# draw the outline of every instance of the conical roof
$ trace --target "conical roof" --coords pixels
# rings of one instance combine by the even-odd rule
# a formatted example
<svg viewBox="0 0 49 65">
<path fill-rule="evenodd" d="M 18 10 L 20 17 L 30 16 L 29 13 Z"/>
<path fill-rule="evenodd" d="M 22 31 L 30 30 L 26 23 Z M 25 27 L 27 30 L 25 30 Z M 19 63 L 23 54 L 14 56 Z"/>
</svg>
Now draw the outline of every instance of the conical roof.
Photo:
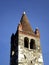
<svg viewBox="0 0 49 65">
<path fill-rule="evenodd" d="M 22 30 L 26 32 L 33 33 L 33 31 L 30 25 L 26 15 L 24 11 L 24 13 L 22 15 L 20 22 L 22 26 Z"/>
</svg>

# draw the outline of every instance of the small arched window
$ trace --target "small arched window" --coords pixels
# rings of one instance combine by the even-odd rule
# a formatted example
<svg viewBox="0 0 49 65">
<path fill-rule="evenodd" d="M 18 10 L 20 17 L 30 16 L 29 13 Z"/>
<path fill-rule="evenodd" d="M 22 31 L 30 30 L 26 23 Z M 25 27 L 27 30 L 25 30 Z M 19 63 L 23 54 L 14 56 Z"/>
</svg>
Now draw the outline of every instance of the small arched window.
<svg viewBox="0 0 49 65">
<path fill-rule="evenodd" d="M 24 47 L 28 48 L 29 39 L 26 37 L 24 39 Z"/>
<path fill-rule="evenodd" d="M 36 49 L 35 40 L 33 39 L 31 39 L 30 44 L 30 49 Z"/>
</svg>

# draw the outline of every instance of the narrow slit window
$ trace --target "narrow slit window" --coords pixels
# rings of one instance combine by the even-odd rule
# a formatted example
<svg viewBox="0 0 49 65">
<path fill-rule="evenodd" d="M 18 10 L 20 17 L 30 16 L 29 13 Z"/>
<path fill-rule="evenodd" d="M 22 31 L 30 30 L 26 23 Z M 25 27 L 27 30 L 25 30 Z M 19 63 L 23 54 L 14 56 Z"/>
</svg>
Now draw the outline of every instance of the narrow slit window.
<svg viewBox="0 0 49 65">
<path fill-rule="evenodd" d="M 33 39 L 31 39 L 30 44 L 30 49 L 36 49 L 35 40 Z"/>
<path fill-rule="evenodd" d="M 24 39 L 24 47 L 28 48 L 29 39 L 26 37 Z"/>
</svg>

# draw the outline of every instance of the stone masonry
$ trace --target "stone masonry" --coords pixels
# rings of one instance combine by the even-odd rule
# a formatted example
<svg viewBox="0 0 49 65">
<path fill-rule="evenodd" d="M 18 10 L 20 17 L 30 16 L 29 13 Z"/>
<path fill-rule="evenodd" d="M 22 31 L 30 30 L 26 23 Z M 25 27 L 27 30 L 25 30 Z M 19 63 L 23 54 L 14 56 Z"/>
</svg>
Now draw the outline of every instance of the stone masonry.
<svg viewBox="0 0 49 65">
<path fill-rule="evenodd" d="M 35 31 L 33 31 L 28 21 L 27 17 L 25 13 L 24 14 L 23 12 L 22 17 L 20 21 L 20 24 L 18 25 L 17 30 L 15 34 L 12 34 L 11 39 L 11 47 L 10 60 L 10 65 L 43 65 L 43 58 L 41 49 L 40 40 L 40 33 L 38 28 L 35 29 Z"/>
</svg>

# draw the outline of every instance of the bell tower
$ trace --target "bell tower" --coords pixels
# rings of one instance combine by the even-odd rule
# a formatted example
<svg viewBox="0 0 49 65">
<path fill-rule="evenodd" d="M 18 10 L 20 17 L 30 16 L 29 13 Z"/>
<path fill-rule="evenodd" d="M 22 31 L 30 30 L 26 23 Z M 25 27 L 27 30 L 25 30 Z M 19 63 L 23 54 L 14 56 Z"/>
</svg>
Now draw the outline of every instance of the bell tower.
<svg viewBox="0 0 49 65">
<path fill-rule="evenodd" d="M 40 33 L 38 28 L 35 29 L 35 31 L 33 31 L 30 25 L 27 17 L 25 13 L 25 11 L 22 15 L 20 22 L 17 28 L 17 30 L 15 34 L 12 34 L 11 39 L 11 47 L 10 51 L 11 49 L 10 53 L 11 51 L 10 56 L 10 65 L 43 65 L 43 60 L 41 48 L 40 43 Z"/>
</svg>

